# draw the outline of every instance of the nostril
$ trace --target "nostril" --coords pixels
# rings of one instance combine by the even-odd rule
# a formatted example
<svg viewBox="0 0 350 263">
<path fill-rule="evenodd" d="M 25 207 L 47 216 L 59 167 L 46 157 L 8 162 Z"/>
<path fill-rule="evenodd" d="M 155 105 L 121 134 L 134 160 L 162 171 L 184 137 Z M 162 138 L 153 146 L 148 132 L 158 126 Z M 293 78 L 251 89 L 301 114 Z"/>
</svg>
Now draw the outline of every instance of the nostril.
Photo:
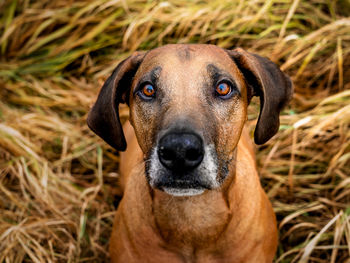
<svg viewBox="0 0 350 263">
<path fill-rule="evenodd" d="M 195 149 L 191 149 L 187 150 L 185 158 L 189 161 L 196 161 L 200 158 L 201 154 L 201 152 L 199 150 Z"/>
<path fill-rule="evenodd" d="M 172 150 L 162 147 L 160 147 L 159 153 L 161 158 L 167 161 L 170 161 L 175 159 L 176 157 L 176 153 Z"/>
</svg>

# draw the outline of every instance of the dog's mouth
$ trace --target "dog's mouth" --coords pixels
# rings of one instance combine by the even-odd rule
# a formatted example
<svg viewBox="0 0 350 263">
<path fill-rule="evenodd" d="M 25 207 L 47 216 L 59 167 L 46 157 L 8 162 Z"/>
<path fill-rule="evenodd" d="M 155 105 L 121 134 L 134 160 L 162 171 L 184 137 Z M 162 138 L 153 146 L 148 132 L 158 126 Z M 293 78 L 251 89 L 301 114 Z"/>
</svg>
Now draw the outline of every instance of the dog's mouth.
<svg viewBox="0 0 350 263">
<path fill-rule="evenodd" d="M 210 185 L 206 184 L 206 183 L 199 180 L 188 179 L 188 180 L 177 179 L 173 179 L 173 177 L 168 175 L 164 175 L 155 180 L 154 184 L 153 182 L 153 187 L 157 189 L 165 192 L 170 195 L 175 196 L 193 196 L 202 194 L 205 190 L 209 190 L 211 189 Z"/>
<path fill-rule="evenodd" d="M 161 190 L 171 195 L 176 196 L 193 196 L 201 194 L 206 190 L 210 190 L 211 186 L 207 183 L 200 180 L 198 176 L 194 175 L 185 175 L 186 179 L 178 179 L 171 174 L 164 174 L 154 181 L 154 188 Z"/>
</svg>

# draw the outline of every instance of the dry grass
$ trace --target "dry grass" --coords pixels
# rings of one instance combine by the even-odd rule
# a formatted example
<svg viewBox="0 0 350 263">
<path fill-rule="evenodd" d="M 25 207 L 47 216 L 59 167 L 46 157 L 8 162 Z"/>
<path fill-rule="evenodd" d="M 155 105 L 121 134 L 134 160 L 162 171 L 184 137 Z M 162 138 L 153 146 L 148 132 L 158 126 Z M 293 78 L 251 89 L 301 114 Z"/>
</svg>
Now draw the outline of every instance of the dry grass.
<svg viewBox="0 0 350 263">
<path fill-rule="evenodd" d="M 148 49 L 167 43 L 211 43 L 227 48 L 239 46 L 269 57 L 291 76 L 296 86 L 294 99 L 290 107 L 283 112 L 280 133 L 259 149 L 258 160 L 263 184 L 272 201 L 279 221 L 280 241 L 276 262 L 350 262 L 350 6 L 348 1 L 305 0 L 279 1 L 209 1 L 192 0 L 156 1 L 78 0 L 51 1 L 5 0 L 0 2 L 0 246 L 0 262 L 104 262 L 108 259 L 107 246 L 112 222 L 117 180 L 118 157 L 115 152 L 89 131 L 85 122 L 87 112 L 104 80 L 120 60 L 136 49 Z M 254 102 L 250 109 L 250 125 L 258 112 L 258 105 Z M 123 109 L 123 118 L 127 118 L 127 109 Z"/>
</svg>

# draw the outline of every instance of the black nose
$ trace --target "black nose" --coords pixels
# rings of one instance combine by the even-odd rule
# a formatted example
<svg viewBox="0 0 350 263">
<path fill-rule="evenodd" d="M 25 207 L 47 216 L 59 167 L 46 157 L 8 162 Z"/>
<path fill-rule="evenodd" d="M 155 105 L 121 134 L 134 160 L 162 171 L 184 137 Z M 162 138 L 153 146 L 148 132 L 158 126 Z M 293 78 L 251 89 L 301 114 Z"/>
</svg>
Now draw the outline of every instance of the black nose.
<svg viewBox="0 0 350 263">
<path fill-rule="evenodd" d="M 162 164 L 169 169 L 175 171 L 186 171 L 191 170 L 195 168 L 202 162 L 204 154 L 203 144 L 202 139 L 198 136 L 194 134 L 188 133 L 170 133 L 165 135 L 161 138 L 159 142 L 158 153 L 159 159 Z"/>
</svg>

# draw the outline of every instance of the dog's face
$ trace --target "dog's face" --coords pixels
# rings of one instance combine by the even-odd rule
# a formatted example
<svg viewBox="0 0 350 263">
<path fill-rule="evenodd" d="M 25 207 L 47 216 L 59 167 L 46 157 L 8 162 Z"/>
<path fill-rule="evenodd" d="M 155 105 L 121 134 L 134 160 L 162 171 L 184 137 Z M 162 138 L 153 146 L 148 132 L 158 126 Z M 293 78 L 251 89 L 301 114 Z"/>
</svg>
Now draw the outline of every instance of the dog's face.
<svg viewBox="0 0 350 263">
<path fill-rule="evenodd" d="M 138 53 L 121 63 L 105 84 L 95 105 L 89 115 L 88 124 L 98 134 L 115 148 L 125 148 L 125 142 L 119 122 L 117 107 L 119 102 L 127 102 L 130 107 L 130 121 L 133 126 L 140 146 L 145 155 L 145 171 L 150 186 L 174 195 L 181 196 L 202 194 L 206 189 L 214 189 L 220 186 L 228 174 L 229 166 L 235 155 L 235 151 L 246 119 L 246 112 L 251 96 L 258 94 L 261 98 L 262 108 L 255 134 L 255 142 L 263 143 L 273 136 L 279 124 L 278 117 L 279 112 L 291 95 L 291 82 L 272 62 L 241 50 L 228 51 L 211 45 L 170 45 L 152 50 L 144 55 Z"/>
<path fill-rule="evenodd" d="M 200 194 L 206 189 L 212 189 L 218 187 L 227 174 L 229 161 L 233 158 L 235 148 L 237 144 L 246 118 L 247 100 L 247 91 L 242 74 L 227 53 L 223 50 L 214 46 L 172 46 L 159 48 L 150 52 L 146 55 L 133 80 L 130 93 L 130 120 L 135 129 L 139 144 L 146 156 L 146 174 L 151 186 L 165 191 L 174 195 L 189 195 Z"/>
</svg>

